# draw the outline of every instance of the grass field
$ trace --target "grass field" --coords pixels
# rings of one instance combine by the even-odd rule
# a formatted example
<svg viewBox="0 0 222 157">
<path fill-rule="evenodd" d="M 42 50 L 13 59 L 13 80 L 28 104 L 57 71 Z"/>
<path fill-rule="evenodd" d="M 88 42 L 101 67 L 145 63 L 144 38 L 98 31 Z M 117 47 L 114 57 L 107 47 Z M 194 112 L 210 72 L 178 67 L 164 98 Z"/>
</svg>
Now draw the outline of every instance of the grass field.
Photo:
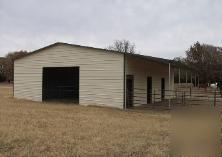
<svg viewBox="0 0 222 157">
<path fill-rule="evenodd" d="M 170 114 L 166 112 L 155 111 L 129 110 L 125 111 L 111 108 L 75 106 L 71 104 L 53 103 L 40 103 L 22 100 L 17 100 L 12 98 L 12 87 L 5 84 L 0 84 L 0 156 L 11 156 L 15 157 L 22 156 L 50 156 L 54 157 L 57 156 L 61 157 L 66 156 L 96 156 L 115 156 L 119 157 L 130 156 L 136 156 L 159 157 L 164 156 L 168 153 L 169 137 L 169 124 Z"/>
</svg>

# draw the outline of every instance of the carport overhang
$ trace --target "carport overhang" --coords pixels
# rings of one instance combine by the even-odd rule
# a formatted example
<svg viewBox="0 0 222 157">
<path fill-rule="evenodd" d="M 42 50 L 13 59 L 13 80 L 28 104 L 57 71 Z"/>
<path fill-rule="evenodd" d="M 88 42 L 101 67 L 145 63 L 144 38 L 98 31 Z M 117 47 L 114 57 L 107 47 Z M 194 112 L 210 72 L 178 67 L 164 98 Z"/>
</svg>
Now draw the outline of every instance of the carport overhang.
<svg viewBox="0 0 222 157">
<path fill-rule="evenodd" d="M 127 53 L 123 53 L 123 74 L 124 72 L 123 77 L 124 75 L 123 82 L 123 86 L 124 84 L 123 90 L 124 88 L 123 94 L 123 98 L 124 96 L 123 101 L 124 99 L 123 104 L 123 109 L 127 109 L 126 102 L 126 59 L 127 57 L 131 57 L 143 60 L 143 61 L 157 63 L 167 67 L 168 69 L 169 90 L 168 88 L 169 91 L 172 90 L 171 87 L 171 74 L 174 68 L 178 67 L 177 66 L 175 63 L 175 61 L 169 59 L 165 59 L 156 57 L 148 56 L 137 54 Z M 170 101 L 169 104 L 170 106 Z"/>
</svg>

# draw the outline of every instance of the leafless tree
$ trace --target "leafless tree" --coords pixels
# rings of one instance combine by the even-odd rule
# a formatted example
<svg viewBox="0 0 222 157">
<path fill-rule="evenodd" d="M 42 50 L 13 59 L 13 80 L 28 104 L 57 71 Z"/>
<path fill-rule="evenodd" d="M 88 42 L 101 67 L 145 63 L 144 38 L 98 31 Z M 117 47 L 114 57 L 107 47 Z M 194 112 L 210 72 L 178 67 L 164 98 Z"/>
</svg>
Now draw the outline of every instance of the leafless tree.
<svg viewBox="0 0 222 157">
<path fill-rule="evenodd" d="M 4 57 L 0 57 L 0 82 L 2 82 L 6 79 L 5 78 L 3 74 L 3 70 L 4 62 L 5 58 Z"/>
<path fill-rule="evenodd" d="M 113 44 L 107 47 L 108 50 L 118 51 L 124 53 L 134 53 L 136 52 L 135 45 L 136 44 L 129 42 L 131 41 L 125 40 L 115 40 Z"/>
<path fill-rule="evenodd" d="M 4 65 L 3 73 L 7 81 L 9 81 L 9 82 L 13 80 L 14 66 L 14 60 L 15 60 L 24 56 L 27 55 L 27 51 L 15 51 L 17 52 L 12 52 L 7 54 L 5 58 Z"/>
</svg>

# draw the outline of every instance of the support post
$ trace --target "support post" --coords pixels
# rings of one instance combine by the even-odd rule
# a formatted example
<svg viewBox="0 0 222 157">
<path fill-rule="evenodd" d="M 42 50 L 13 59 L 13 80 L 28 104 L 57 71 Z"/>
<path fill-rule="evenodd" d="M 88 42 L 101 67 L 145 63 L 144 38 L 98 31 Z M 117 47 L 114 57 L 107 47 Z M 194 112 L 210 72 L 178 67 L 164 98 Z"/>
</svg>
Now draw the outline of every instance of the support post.
<svg viewBox="0 0 222 157">
<path fill-rule="evenodd" d="M 126 79 L 125 74 L 126 76 L 125 67 L 126 67 L 125 62 L 125 54 L 124 52 L 123 61 L 123 108 L 126 109 L 127 108 L 126 103 Z"/>
<path fill-rule="evenodd" d="M 179 71 L 179 87 L 181 84 L 181 74 L 180 67 L 178 71 Z"/>
<path fill-rule="evenodd" d="M 197 76 L 198 80 L 198 89 L 200 87 L 199 84 L 199 75 Z"/>
<path fill-rule="evenodd" d="M 169 79 L 169 83 L 168 86 L 169 84 L 168 90 L 169 88 L 169 92 L 171 92 L 171 64 L 169 62 L 169 77 L 168 81 Z M 169 110 L 171 107 L 171 98 L 169 93 Z"/>
</svg>

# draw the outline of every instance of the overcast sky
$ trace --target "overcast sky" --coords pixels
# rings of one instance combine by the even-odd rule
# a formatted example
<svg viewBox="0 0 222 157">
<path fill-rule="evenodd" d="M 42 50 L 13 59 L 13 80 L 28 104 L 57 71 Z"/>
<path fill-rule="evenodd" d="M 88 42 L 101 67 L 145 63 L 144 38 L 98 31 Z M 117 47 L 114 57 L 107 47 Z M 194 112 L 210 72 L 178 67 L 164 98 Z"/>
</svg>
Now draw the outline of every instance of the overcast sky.
<svg viewBox="0 0 222 157">
<path fill-rule="evenodd" d="M 26 50 L 31 51 L 56 42 L 63 42 L 103 48 L 106 47 L 116 39 L 126 39 L 135 43 L 137 51 L 142 54 L 166 58 L 172 58 L 176 56 L 184 56 L 184 52 L 192 44 L 197 41 L 204 43 L 212 44 L 218 46 L 222 46 L 222 0 L 0 0 L 0 56 L 4 56 L 8 52 L 19 50 Z"/>
</svg>

